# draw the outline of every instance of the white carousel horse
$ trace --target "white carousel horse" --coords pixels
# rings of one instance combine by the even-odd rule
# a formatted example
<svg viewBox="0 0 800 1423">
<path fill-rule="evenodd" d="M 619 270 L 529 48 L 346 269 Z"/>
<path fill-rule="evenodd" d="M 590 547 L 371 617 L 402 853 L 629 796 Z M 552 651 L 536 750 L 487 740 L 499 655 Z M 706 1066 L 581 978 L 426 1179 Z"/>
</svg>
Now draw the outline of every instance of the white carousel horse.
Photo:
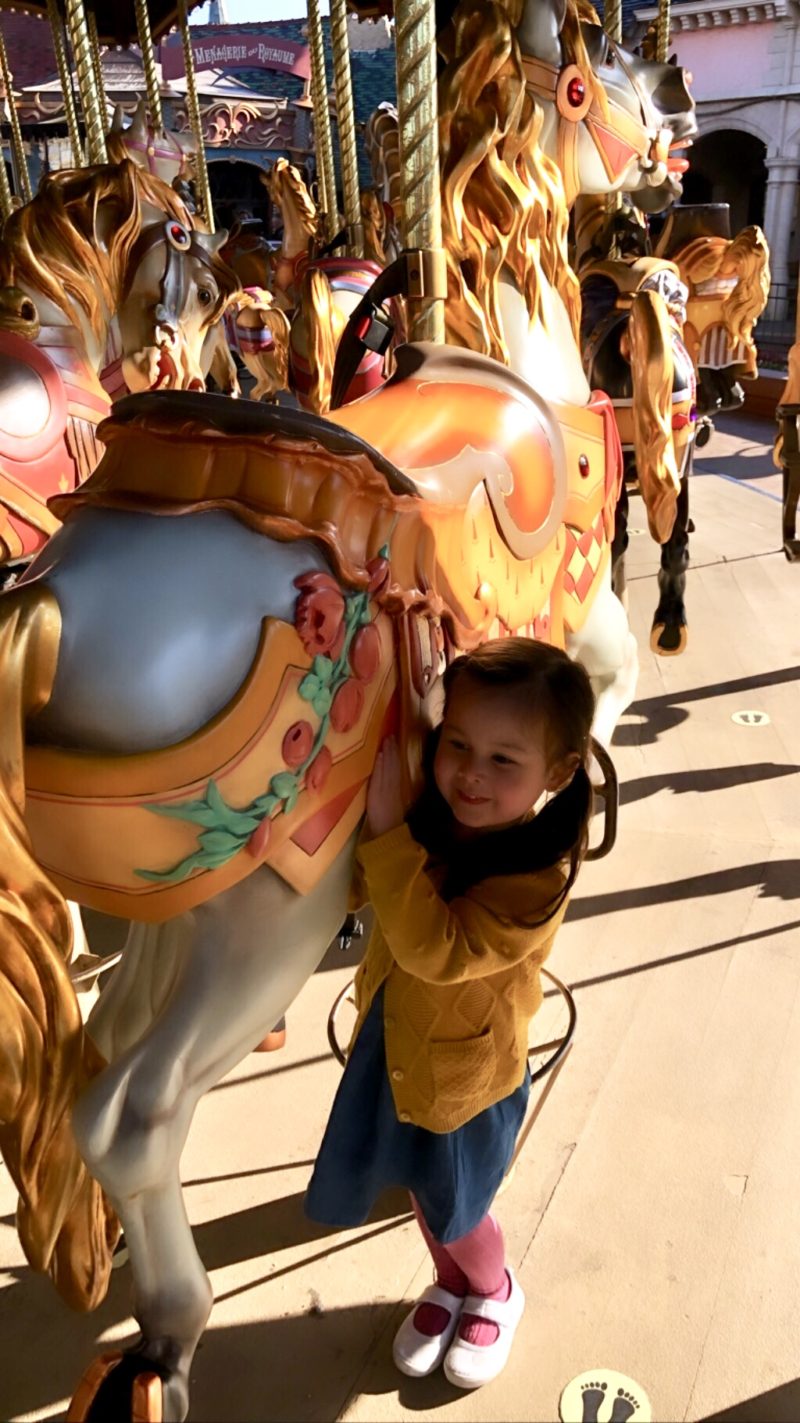
<svg viewBox="0 0 800 1423">
<path fill-rule="evenodd" d="M 532 327 L 572 290 L 561 247 L 566 213 L 554 212 L 547 242 L 528 242 L 554 191 L 552 175 L 536 161 L 533 107 L 507 114 L 508 141 L 525 138 L 531 147 L 494 271 L 495 234 L 473 257 L 486 282 L 486 310 L 465 289 L 451 323 L 454 347 L 401 347 L 393 380 L 346 412 L 370 412 L 382 440 L 391 424 L 397 459 L 330 420 L 206 395 L 158 392 L 121 402 L 107 426 L 107 455 L 92 481 L 54 506 L 65 522 L 25 581 L 0 599 L 0 725 L 4 727 L 0 812 L 5 880 L 0 883 L 0 1111 L 3 1151 L 21 1196 L 19 1227 L 31 1263 L 52 1273 L 62 1292 L 85 1308 L 103 1293 L 117 1210 L 129 1245 L 140 1346 L 89 1370 L 72 1417 L 181 1421 L 188 1411 L 190 1366 L 211 1307 L 211 1287 L 192 1240 L 180 1189 L 179 1160 L 199 1097 L 264 1037 L 318 963 L 345 913 L 355 839 L 376 747 L 397 716 L 412 771 L 424 726 L 432 717 L 443 659 L 503 628 L 556 637 L 580 629 L 581 603 L 607 563 L 613 446 L 603 406 L 573 399 L 571 352 L 548 354 L 559 372 L 546 399 L 491 355 L 463 347 L 502 341 L 528 371 L 532 351 L 548 350 Z M 69 926 L 63 895 L 135 920 L 118 983 L 109 987 L 85 1036 L 67 974 Z M 467 198 L 461 235 L 486 201 L 487 230 L 498 188 L 480 181 L 506 175 L 503 125 L 488 122 L 497 142 Z M 135 969 L 161 950 L 171 973 L 144 1024 Z M 451 271 L 458 265 L 458 220 L 451 208 Z M 207 576 L 221 562 L 228 570 L 222 584 Z M 607 629 L 589 641 L 599 659 Z M 503 96 L 487 70 L 488 98 Z"/>
<path fill-rule="evenodd" d="M 220 238 L 192 232 L 185 224 L 183 205 L 167 185 L 126 158 L 116 165 L 48 174 L 34 198 L 7 221 L 0 257 L 0 340 L 6 361 L 16 367 L 19 375 L 4 386 L 0 431 L 0 560 L 24 558 L 37 550 L 58 525 L 45 503 L 48 496 L 75 486 L 92 471 L 101 455 L 94 431 L 109 409 L 109 398 L 100 381 L 112 327 L 116 332 L 121 370 L 127 389 L 203 386 L 198 358 L 207 326 L 217 318 L 236 283 L 216 254 Z M 23 390 L 44 388 L 40 422 L 34 432 L 19 432 L 14 406 Z"/>
</svg>

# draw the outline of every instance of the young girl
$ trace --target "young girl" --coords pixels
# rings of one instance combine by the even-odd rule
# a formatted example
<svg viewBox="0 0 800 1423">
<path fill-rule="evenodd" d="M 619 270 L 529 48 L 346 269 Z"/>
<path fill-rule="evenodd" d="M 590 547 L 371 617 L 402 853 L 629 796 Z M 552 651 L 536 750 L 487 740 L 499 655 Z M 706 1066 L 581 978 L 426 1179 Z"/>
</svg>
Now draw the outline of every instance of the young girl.
<svg viewBox="0 0 800 1423">
<path fill-rule="evenodd" d="M 444 675 L 444 720 L 431 739 L 424 793 L 405 819 L 397 745 L 385 742 L 368 789 L 366 838 L 357 855 L 376 924 L 356 980 L 358 1016 L 353 1042 L 306 1198 L 306 1211 L 315 1220 L 342 1227 L 362 1224 L 382 1189 L 405 1186 L 435 1266 L 435 1284 L 426 1290 L 396 1335 L 393 1353 L 397 1367 L 410 1376 L 426 1376 L 442 1364 L 449 1382 L 470 1390 L 495 1378 L 506 1364 L 525 1298 L 505 1258 L 502 1233 L 489 1209 L 510 1162 L 529 1094 L 528 1027 L 542 1000 L 539 967 L 548 955 L 586 846 L 592 796 L 586 767 L 594 705 L 588 676 L 560 650 L 527 639 L 511 638 L 485 644 L 453 662 Z"/>
</svg>

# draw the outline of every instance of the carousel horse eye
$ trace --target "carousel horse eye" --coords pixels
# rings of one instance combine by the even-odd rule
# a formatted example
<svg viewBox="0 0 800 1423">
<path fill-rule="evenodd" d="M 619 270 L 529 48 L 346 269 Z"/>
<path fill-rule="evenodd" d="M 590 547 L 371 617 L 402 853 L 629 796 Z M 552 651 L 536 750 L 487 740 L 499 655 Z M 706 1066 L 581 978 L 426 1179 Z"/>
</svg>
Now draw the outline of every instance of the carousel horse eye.
<svg viewBox="0 0 800 1423">
<path fill-rule="evenodd" d="M 584 100 L 586 91 L 584 82 L 579 77 L 574 77 L 570 81 L 567 87 L 567 98 L 570 105 L 575 108 L 580 107 Z"/>
<path fill-rule="evenodd" d="M 207 306 L 212 302 L 212 293 L 207 289 L 201 287 L 198 291 L 198 299 L 201 305 Z"/>
</svg>

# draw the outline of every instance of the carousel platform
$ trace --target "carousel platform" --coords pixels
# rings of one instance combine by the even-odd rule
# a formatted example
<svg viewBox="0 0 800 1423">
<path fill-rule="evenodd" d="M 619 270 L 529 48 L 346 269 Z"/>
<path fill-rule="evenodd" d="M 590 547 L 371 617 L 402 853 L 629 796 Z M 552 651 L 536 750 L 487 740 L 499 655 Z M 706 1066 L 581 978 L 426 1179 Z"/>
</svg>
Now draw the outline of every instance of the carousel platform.
<svg viewBox="0 0 800 1423">
<path fill-rule="evenodd" d="M 385 1198 L 374 1219 L 360 1229 L 331 1234 L 306 1222 L 301 1200 L 340 1071 L 325 1038 L 327 1014 L 359 954 L 333 948 L 290 1012 L 288 1046 L 276 1055 L 253 1055 L 202 1102 L 182 1163 L 186 1201 L 217 1301 L 193 1370 L 193 1423 L 375 1423 L 379 1420 L 556 1420 L 563 1388 L 579 1374 L 596 1381 L 573 1417 L 594 1418 L 793 1423 L 800 1415 L 798 1331 L 800 1103 L 800 574 L 780 552 L 780 481 L 770 462 L 771 422 L 727 419 L 698 459 L 692 494 L 694 533 L 688 595 L 691 640 L 684 656 L 660 661 L 647 650 L 657 562 L 638 500 L 633 505 L 628 594 L 642 662 L 638 699 L 618 730 L 614 752 L 621 783 L 620 838 L 610 859 L 585 867 L 551 967 L 575 988 L 579 1019 L 575 1044 L 539 1115 L 497 1209 L 529 1303 L 509 1366 L 494 1384 L 474 1394 L 458 1393 L 440 1376 L 416 1382 L 395 1373 L 390 1342 L 405 1308 L 430 1279 L 429 1261 L 403 1198 Z M 99 1345 L 131 1339 L 128 1266 L 115 1270 L 109 1297 L 93 1317 L 72 1316 L 25 1264 L 13 1229 L 14 1191 L 4 1169 L 0 1173 L 0 1419 L 61 1420 L 70 1388 Z M 536 1038 L 556 1032 L 562 1010 L 556 997 L 546 999 Z M 635 1382 L 619 1395 L 614 1371 Z"/>
</svg>

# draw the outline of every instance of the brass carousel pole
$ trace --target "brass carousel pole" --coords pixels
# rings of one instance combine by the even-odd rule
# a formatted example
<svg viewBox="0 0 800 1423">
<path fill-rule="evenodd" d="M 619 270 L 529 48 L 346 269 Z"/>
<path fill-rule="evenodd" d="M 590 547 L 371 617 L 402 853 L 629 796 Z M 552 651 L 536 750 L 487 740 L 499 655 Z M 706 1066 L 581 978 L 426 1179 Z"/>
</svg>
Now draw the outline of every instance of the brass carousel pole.
<svg viewBox="0 0 800 1423">
<path fill-rule="evenodd" d="M 105 89 L 101 54 L 96 15 L 93 10 L 87 14 L 87 20 L 95 79 L 101 110 L 104 120 L 104 133 L 108 124 L 108 103 Z"/>
<path fill-rule="evenodd" d="M 330 0 L 331 37 L 344 208 L 348 237 L 348 255 L 362 258 L 364 237 L 361 213 L 357 145 L 348 34 L 347 0 Z"/>
<path fill-rule="evenodd" d="M 200 200 L 204 219 L 209 232 L 213 233 L 215 228 L 199 102 L 197 92 L 191 39 L 186 0 L 179 0 L 178 11 L 184 54 L 185 66 L 187 107 L 194 137 L 197 147 L 197 175 Z"/>
<path fill-rule="evenodd" d="M 74 166 L 81 166 L 83 162 L 83 146 L 74 95 L 71 70 L 67 54 L 63 22 L 55 0 L 47 0 L 47 9 L 52 39 L 64 100 L 65 114 Z"/>
<path fill-rule="evenodd" d="M 311 63 L 311 81 L 315 136 L 316 163 L 320 186 L 320 196 L 324 212 L 325 238 L 330 241 L 336 234 L 338 226 L 335 171 L 328 99 L 324 49 L 319 7 L 319 0 L 307 0 L 308 34 Z"/>
<path fill-rule="evenodd" d="M 433 0 L 395 0 L 398 114 L 403 191 L 401 234 L 404 249 L 410 249 L 408 339 L 409 341 L 444 341 L 444 299 L 446 295 L 446 271 L 442 240 L 441 201 L 438 142 L 438 112 L 434 5 Z"/>
<path fill-rule="evenodd" d="M 146 0 L 135 0 L 135 13 L 138 39 L 142 55 L 150 118 L 153 129 L 157 134 L 163 131 L 163 115 L 154 48 Z"/>
<path fill-rule="evenodd" d="M 0 63 L 11 132 L 11 146 L 16 174 L 21 196 L 24 202 L 29 202 L 33 196 L 19 121 L 19 117 L 13 97 L 12 79 L 3 35 L 0 30 Z"/>
<path fill-rule="evenodd" d="M 607 218 L 611 218 L 612 213 L 618 212 L 622 205 L 622 199 L 617 192 L 609 192 L 605 199 L 601 199 L 595 209 L 594 215 L 590 220 L 587 215 L 591 209 L 591 198 L 584 202 L 580 199 L 586 225 L 584 237 L 589 244 L 601 224 L 601 208 Z M 605 32 L 616 45 L 622 42 L 622 0 L 605 0 L 602 22 Z M 616 236 L 612 236 L 611 247 L 608 251 L 609 259 L 619 255 L 616 246 Z M 594 233 L 588 230 L 594 222 Z"/>
<path fill-rule="evenodd" d="M 0 132 L 0 229 L 5 221 L 14 210 L 13 197 L 8 178 L 3 148 L 2 137 Z"/>
<path fill-rule="evenodd" d="M 621 43 L 622 35 L 622 0 L 606 0 L 604 7 L 604 16 L 603 27 L 609 38 L 617 43 Z"/>
<path fill-rule="evenodd" d="M 671 5 L 670 0 L 659 0 L 659 9 L 657 31 L 656 59 L 663 63 L 667 63 L 669 52 L 671 13 Z"/>
<path fill-rule="evenodd" d="M 67 30 L 74 58 L 87 138 L 87 156 L 89 164 L 107 164 L 105 136 L 107 116 L 103 113 L 96 83 L 90 34 L 83 0 L 65 0 L 65 14 Z"/>
</svg>

